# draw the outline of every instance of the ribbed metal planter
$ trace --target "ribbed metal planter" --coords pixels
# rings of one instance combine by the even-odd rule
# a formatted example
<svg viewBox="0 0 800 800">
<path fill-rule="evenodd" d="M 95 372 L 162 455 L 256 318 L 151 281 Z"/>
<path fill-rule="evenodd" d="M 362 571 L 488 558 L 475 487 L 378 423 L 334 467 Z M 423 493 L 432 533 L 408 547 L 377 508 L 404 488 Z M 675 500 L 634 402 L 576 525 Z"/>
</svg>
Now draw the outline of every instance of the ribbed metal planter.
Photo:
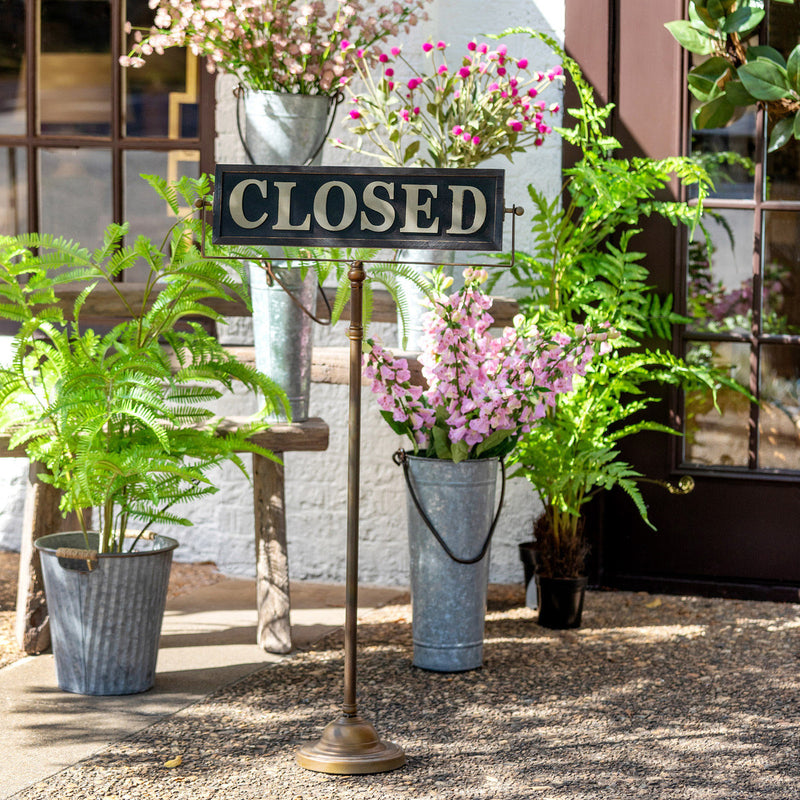
<svg viewBox="0 0 800 800">
<path fill-rule="evenodd" d="M 298 422 L 308 418 L 313 344 L 313 321 L 297 304 L 314 312 L 317 286 L 315 272 L 309 271 L 304 282 L 298 269 L 277 269 L 276 273 L 292 297 L 279 284 L 267 285 L 265 269 L 256 264 L 250 264 L 251 297 L 253 308 L 253 330 L 256 367 L 276 382 L 287 392 L 293 421 Z"/>
<path fill-rule="evenodd" d="M 140 541 L 133 553 L 101 554 L 90 571 L 86 559 L 58 557 L 57 551 L 62 548 L 85 549 L 86 545 L 82 532 L 51 534 L 36 540 L 35 545 L 40 552 L 45 592 L 50 619 L 58 685 L 64 691 L 90 695 L 121 695 L 143 692 L 153 686 L 159 642 L 172 557 L 178 541 L 158 535 L 151 541 Z M 98 534 L 90 534 L 90 547 L 96 549 Z"/>
<path fill-rule="evenodd" d="M 408 507 L 413 642 L 414 646 L 413 665 L 435 671 L 456 672 L 479 668 L 483 662 L 483 639 L 489 569 L 489 549 L 476 564 L 460 564 L 447 554 L 431 532 L 409 494 Z M 407 456 L 409 479 L 427 516 L 449 548 L 457 557 L 467 560 L 479 554 L 492 524 L 499 459 L 468 460 L 457 464 L 451 461 Z"/>
</svg>

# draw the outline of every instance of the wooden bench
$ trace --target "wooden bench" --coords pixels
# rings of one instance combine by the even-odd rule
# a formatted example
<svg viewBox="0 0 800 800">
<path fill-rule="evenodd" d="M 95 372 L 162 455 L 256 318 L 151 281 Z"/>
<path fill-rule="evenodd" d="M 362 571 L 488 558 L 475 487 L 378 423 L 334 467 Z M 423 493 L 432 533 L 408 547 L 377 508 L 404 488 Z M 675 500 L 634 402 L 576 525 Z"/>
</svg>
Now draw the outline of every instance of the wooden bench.
<svg viewBox="0 0 800 800">
<path fill-rule="evenodd" d="M 289 579 L 286 532 L 283 465 L 253 454 L 253 484 L 256 568 L 257 642 L 266 651 L 285 654 L 291 650 Z M 34 539 L 47 534 L 76 528 L 75 519 L 63 518 L 58 510 L 59 492 L 37 478 L 42 465 L 30 464 L 24 513 L 17 604 L 16 635 L 20 647 L 28 654 L 41 653 L 50 646 L 50 635 L 38 553 L 33 546 Z M 328 448 L 329 428 L 322 419 L 312 418 L 300 423 L 276 423 L 270 429 L 251 437 L 254 441 L 279 456 L 291 451 L 322 451 Z M 8 437 L 0 437 L 0 457 L 25 457 L 25 452 L 8 449 Z M 226 420 L 225 427 L 233 428 L 238 424 L 236 419 Z"/>
</svg>

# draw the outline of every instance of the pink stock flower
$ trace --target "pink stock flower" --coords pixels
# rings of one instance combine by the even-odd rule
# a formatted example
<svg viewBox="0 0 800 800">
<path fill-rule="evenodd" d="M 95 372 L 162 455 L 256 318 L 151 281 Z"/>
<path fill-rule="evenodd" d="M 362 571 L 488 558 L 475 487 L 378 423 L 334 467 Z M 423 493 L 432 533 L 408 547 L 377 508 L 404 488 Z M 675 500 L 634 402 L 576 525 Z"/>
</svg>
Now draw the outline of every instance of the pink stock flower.
<svg viewBox="0 0 800 800">
<path fill-rule="evenodd" d="M 438 283 L 424 323 L 423 350 L 419 357 L 426 388 L 412 383 L 407 363 L 375 343 L 364 360 L 364 376 L 370 381 L 380 409 L 395 431 L 409 436 L 416 452 L 431 457 L 450 457 L 457 459 L 507 453 L 521 434 L 529 430 L 555 402 L 555 396 L 572 390 L 572 375 L 583 374 L 599 337 L 584 328 L 576 328 L 573 338 L 560 333 L 547 340 L 534 328 L 505 328 L 497 338 L 491 334 L 490 298 L 480 292 L 480 283 L 487 279 L 485 270 L 467 268 L 464 273 L 464 288 L 447 296 Z M 495 446 L 479 451 L 481 444 L 491 437 Z M 444 430 L 447 446 L 439 434 L 432 436 L 433 428 Z"/>
</svg>

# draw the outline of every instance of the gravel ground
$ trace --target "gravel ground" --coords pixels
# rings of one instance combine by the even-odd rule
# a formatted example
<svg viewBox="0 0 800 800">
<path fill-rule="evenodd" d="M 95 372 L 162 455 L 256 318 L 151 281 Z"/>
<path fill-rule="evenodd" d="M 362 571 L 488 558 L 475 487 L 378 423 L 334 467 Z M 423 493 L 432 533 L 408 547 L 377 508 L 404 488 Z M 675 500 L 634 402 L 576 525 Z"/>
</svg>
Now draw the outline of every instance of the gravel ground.
<svg viewBox="0 0 800 800">
<path fill-rule="evenodd" d="M 383 737 L 399 743 L 407 753 L 408 765 L 394 772 L 360 777 L 330 776 L 303 770 L 293 760 L 299 744 L 317 738 L 324 726 L 338 715 L 342 676 L 341 634 L 329 636 L 312 649 L 275 664 L 16 796 L 18 800 L 57 798 L 205 800 L 308 800 L 344 798 L 511 800 L 547 798 L 718 800 L 800 799 L 800 606 L 609 592 L 589 592 L 582 629 L 561 633 L 540 628 L 517 587 L 493 587 L 486 629 L 485 666 L 480 670 L 451 675 L 427 672 L 411 667 L 410 606 L 393 604 L 365 617 L 359 627 L 359 709 Z"/>
</svg>

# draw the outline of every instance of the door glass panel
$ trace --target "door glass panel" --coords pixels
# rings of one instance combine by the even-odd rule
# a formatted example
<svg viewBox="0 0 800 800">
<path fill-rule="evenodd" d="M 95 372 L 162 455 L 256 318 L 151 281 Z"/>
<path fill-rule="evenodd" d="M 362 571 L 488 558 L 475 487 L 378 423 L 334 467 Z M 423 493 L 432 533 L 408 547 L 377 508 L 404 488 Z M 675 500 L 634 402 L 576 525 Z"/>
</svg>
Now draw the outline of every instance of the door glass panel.
<svg viewBox="0 0 800 800">
<path fill-rule="evenodd" d="M 28 231 L 27 216 L 27 176 L 25 160 L 25 151 L 19 148 L 0 148 L 0 235 L 17 235 Z"/>
<path fill-rule="evenodd" d="M 746 210 L 708 210 L 703 217 L 707 234 L 698 228 L 689 249 L 687 294 L 688 314 L 693 320 L 689 329 L 716 332 L 749 331 L 752 314 L 752 251 L 753 213 Z"/>
<path fill-rule="evenodd" d="M 110 42 L 110 6 L 108 0 L 42 0 L 41 49 L 39 68 L 39 105 L 41 133 L 48 134 L 109 136 L 111 131 L 112 105 L 112 62 Z"/>
<path fill-rule="evenodd" d="M 717 400 L 721 413 L 714 408 L 711 393 L 699 390 L 685 393 L 685 418 L 684 457 L 685 463 L 693 465 L 743 467 L 748 465 L 750 403 L 745 396 L 724 387 L 718 394 Z M 713 364 L 724 369 L 730 376 L 746 386 L 748 379 L 750 346 L 743 343 L 703 343 L 691 343 L 686 358 L 691 363 Z"/>
<path fill-rule="evenodd" d="M 125 68 L 122 72 L 125 89 L 125 134 L 129 137 L 197 138 L 198 134 L 198 59 L 183 49 L 170 48 L 162 55 L 150 55 L 142 68 Z M 149 29 L 155 17 L 146 0 L 129 0 L 126 11 L 127 18 L 135 30 L 139 28 Z M 128 34 L 128 51 L 132 45 L 134 34 Z"/>
<path fill-rule="evenodd" d="M 695 130 L 692 133 L 692 154 L 698 158 L 706 168 L 714 183 L 714 191 L 709 194 L 711 198 L 741 199 L 752 199 L 754 195 L 754 162 L 756 139 L 756 116 L 754 111 L 743 112 L 724 128 Z M 691 196 L 696 197 L 696 190 L 691 189 Z"/>
<path fill-rule="evenodd" d="M 132 238 L 139 235 L 146 235 L 159 247 L 176 219 L 170 208 L 157 195 L 141 175 L 160 175 L 171 181 L 175 181 L 182 177 L 198 178 L 199 174 L 199 151 L 174 151 L 166 152 L 144 151 L 128 151 L 125 155 L 125 180 L 124 217 L 130 224 L 130 234 Z M 135 267 L 126 271 L 127 280 L 142 280 L 145 273 L 137 274 Z M 186 208 L 183 212 L 188 213 L 192 210 Z"/>
<path fill-rule="evenodd" d="M 765 468 L 776 468 L 786 470 L 800 470 L 800 363 L 800 347 L 793 346 L 771 345 L 763 347 L 761 362 L 761 395 L 762 405 L 759 418 L 759 466 Z"/>
<path fill-rule="evenodd" d="M 800 228 L 800 215 L 796 212 L 781 212 L 771 211 L 765 213 L 765 232 L 763 296 L 763 332 L 769 334 L 800 334 Z"/>
<path fill-rule="evenodd" d="M 41 231 L 64 236 L 76 240 L 89 249 L 94 249 L 102 243 L 105 228 L 112 220 L 111 153 L 108 149 L 44 149 L 40 151 L 41 191 L 40 209 Z"/>
<path fill-rule="evenodd" d="M 25 53 L 24 49 L 25 37 L 24 27 L 25 21 L 25 0 L 0 0 L 0 135 L 23 135 L 26 131 L 25 66 Z"/>
</svg>

